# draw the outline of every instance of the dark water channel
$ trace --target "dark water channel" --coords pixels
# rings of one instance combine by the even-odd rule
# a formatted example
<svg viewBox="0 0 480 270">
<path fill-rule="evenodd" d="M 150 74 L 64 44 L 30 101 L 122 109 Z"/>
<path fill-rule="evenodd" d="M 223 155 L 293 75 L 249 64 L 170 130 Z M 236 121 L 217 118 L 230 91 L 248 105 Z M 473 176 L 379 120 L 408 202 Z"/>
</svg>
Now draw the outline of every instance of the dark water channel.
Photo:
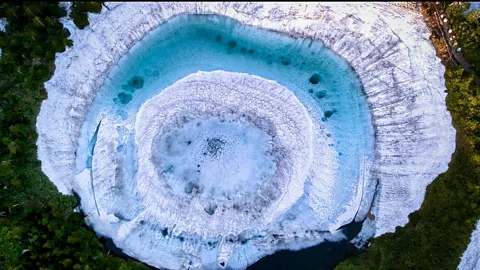
<svg viewBox="0 0 480 270">
<path fill-rule="evenodd" d="M 344 226 L 343 229 L 347 239 L 339 242 L 331 242 L 325 241 L 318 245 L 297 251 L 284 250 L 265 257 L 247 268 L 249 270 L 325 270 L 334 269 L 335 266 L 350 256 L 360 253 L 361 251 L 349 241 L 355 237 L 360 231 L 362 227 L 363 221 L 359 222 L 353 222 Z M 136 260 L 121 251 L 123 250 L 116 247 L 110 238 L 101 238 L 101 241 L 110 253 L 122 258 Z M 158 269 L 153 267 L 148 267 L 151 269 Z"/>
</svg>

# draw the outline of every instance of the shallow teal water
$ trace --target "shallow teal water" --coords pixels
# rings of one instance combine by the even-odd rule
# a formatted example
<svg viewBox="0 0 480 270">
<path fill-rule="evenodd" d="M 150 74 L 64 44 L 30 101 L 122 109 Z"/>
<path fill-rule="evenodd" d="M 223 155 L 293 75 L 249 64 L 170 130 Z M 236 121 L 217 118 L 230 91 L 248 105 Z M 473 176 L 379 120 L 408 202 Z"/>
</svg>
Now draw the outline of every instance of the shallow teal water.
<svg viewBox="0 0 480 270">
<path fill-rule="evenodd" d="M 361 180 L 360 169 L 363 157 L 373 159 L 374 151 L 374 135 L 369 108 L 360 83 L 351 67 L 319 42 L 308 39 L 296 39 L 283 35 L 242 25 L 231 19 L 214 15 L 182 15 L 168 21 L 150 33 L 133 47 L 128 54 L 123 57 L 109 75 L 94 101 L 84 126 L 85 136 L 80 138 L 79 153 L 86 149 L 100 120 L 107 115 L 114 115 L 127 126 L 132 123 L 141 104 L 181 78 L 198 71 L 206 71 L 221 70 L 253 74 L 275 81 L 291 90 L 306 107 L 313 120 L 329 131 L 328 136 L 334 139 L 332 146 L 338 155 L 339 169 L 336 176 L 335 205 L 333 212 L 340 213 L 352 198 L 355 188 Z M 133 160 L 136 154 L 131 143 L 133 135 L 125 128 L 119 128 L 120 134 L 124 135 L 124 144 L 118 148 L 123 152 Z M 125 177 L 134 177 L 135 161 L 130 162 Z M 77 170 L 82 171 L 85 167 L 84 156 L 78 155 Z"/>
</svg>

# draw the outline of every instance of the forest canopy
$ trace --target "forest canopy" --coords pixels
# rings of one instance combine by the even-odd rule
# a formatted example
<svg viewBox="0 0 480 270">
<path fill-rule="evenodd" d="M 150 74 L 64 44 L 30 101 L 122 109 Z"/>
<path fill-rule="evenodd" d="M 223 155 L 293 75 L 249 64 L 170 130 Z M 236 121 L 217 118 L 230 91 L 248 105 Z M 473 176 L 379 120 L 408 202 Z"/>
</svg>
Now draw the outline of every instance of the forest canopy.
<svg viewBox="0 0 480 270">
<path fill-rule="evenodd" d="M 53 74 L 55 55 L 73 44 L 68 38 L 70 34 L 58 20 L 67 15 L 67 11 L 56 2 L 28 3 L 9 2 L 0 4 L 0 17 L 6 18 L 7 22 L 5 32 L 0 32 L 0 47 L 2 51 L 0 62 L 0 138 L 3 145 L 0 149 L 0 269 L 148 269 L 142 263 L 111 256 L 107 253 L 102 242 L 86 225 L 82 214 L 73 210 L 80 204 L 73 196 L 65 196 L 59 193 L 56 188 L 41 171 L 40 163 L 37 159 L 36 144 L 37 137 L 35 125 L 41 102 L 48 96 L 43 85 Z M 101 12 L 101 5 L 93 2 L 82 3 L 76 2 L 72 7 L 72 13 Z M 78 27 L 89 25 L 84 23 Z"/>
</svg>

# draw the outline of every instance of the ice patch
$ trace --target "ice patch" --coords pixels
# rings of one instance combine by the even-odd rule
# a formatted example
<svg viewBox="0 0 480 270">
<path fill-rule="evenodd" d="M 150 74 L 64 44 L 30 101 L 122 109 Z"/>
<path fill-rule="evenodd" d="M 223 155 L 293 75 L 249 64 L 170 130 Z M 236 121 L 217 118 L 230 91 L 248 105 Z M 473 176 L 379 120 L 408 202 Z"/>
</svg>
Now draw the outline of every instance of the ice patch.
<svg viewBox="0 0 480 270">
<path fill-rule="evenodd" d="M 166 180 L 177 196 L 191 193 L 193 188 L 202 189 L 202 196 L 217 198 L 233 195 L 238 192 L 244 192 L 248 194 L 255 192 L 264 181 L 267 176 L 271 176 L 276 171 L 276 164 L 268 152 L 272 151 L 271 137 L 256 127 L 233 116 L 226 119 L 211 118 L 207 119 L 197 119 L 184 124 L 180 129 L 174 129 L 158 137 L 153 146 L 154 150 L 153 159 L 159 172 Z"/>
<path fill-rule="evenodd" d="M 472 233 L 470 243 L 467 248 L 463 255 L 462 255 L 460 263 L 458 267 L 459 270 L 473 270 L 480 269 L 480 221 L 478 221 L 475 229 Z"/>
</svg>

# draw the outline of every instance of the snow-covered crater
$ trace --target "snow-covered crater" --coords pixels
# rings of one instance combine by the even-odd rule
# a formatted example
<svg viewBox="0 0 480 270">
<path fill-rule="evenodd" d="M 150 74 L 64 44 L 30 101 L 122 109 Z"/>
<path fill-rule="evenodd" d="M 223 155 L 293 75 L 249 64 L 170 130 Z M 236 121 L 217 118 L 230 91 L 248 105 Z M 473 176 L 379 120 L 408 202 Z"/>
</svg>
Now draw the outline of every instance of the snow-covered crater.
<svg viewBox="0 0 480 270">
<path fill-rule="evenodd" d="M 91 26 L 73 33 L 74 47 L 56 58 L 56 74 L 45 84 L 50 97 L 43 103 L 37 123 L 39 156 L 44 171 L 63 193 L 78 192 L 88 220 L 99 234 L 108 236 L 129 255 L 154 266 L 175 269 L 183 267 L 242 269 L 264 256 L 280 249 L 299 249 L 342 237 L 340 227 L 348 222 L 365 218 L 369 210 L 375 218 L 364 232 L 368 237 L 392 231 L 408 222 L 408 214 L 421 206 L 426 186 L 440 173 L 445 171 L 454 149 L 454 131 L 445 104 L 443 69 L 428 38 L 428 32 L 420 15 L 387 4 L 377 3 L 108 3 L 102 14 L 90 16 Z M 243 26 L 237 22 L 292 35 L 300 39 L 265 32 Z M 228 16 L 239 22 L 212 16 L 201 19 L 179 14 L 215 14 Z M 344 58 L 348 64 L 342 62 L 330 50 Z M 173 155 L 166 154 L 173 147 Z"/>
<path fill-rule="evenodd" d="M 312 158 L 312 123 L 305 109 L 290 91 L 273 82 L 269 82 L 254 76 L 219 71 L 210 73 L 197 73 L 182 79 L 142 105 L 138 113 L 135 128 L 135 140 L 139 156 L 137 177 L 138 187 L 146 208 L 155 209 L 155 219 L 168 227 L 202 236 L 237 235 L 248 229 L 264 229 L 303 195 L 304 182 L 309 171 Z"/>
</svg>

